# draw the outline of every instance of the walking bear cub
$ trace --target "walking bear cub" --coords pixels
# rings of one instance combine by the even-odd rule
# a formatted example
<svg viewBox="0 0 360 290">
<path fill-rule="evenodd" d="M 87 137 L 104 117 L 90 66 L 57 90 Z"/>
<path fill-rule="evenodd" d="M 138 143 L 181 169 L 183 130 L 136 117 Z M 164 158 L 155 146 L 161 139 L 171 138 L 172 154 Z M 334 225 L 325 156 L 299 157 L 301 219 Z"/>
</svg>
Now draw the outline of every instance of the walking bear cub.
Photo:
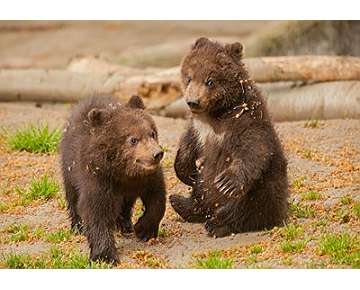
<svg viewBox="0 0 360 290">
<path fill-rule="evenodd" d="M 269 116 L 261 94 L 250 79 L 242 61 L 242 45 L 238 43 L 222 45 L 204 38 L 199 38 L 185 57 L 181 67 L 181 73 L 184 97 L 192 113 L 188 127 L 181 139 L 174 166 L 178 178 L 193 189 L 190 198 L 174 195 L 170 196 L 170 201 L 174 209 L 185 221 L 192 222 L 205 223 L 205 228 L 211 236 L 221 237 L 240 232 L 268 229 L 282 224 L 287 219 L 288 201 L 287 162 Z"/>
<path fill-rule="evenodd" d="M 65 129 L 61 143 L 62 169 L 67 202 L 73 230 L 80 230 L 86 235 L 90 248 L 90 260 L 102 260 L 115 263 L 118 261 L 113 232 L 117 228 L 124 233 L 132 231 L 133 227 L 131 220 L 132 208 L 136 199 L 140 197 L 145 207 L 145 211 L 134 227 L 135 234 L 141 240 L 148 240 L 157 236 L 159 224 L 164 215 L 165 207 L 165 189 L 162 170 L 159 164 L 163 156 L 163 149 L 159 146 L 157 129 L 153 120 L 144 110 L 144 105 L 141 98 L 133 96 L 126 105 L 119 104 L 116 98 L 108 97 L 95 97 L 84 100 L 75 108 Z"/>
</svg>

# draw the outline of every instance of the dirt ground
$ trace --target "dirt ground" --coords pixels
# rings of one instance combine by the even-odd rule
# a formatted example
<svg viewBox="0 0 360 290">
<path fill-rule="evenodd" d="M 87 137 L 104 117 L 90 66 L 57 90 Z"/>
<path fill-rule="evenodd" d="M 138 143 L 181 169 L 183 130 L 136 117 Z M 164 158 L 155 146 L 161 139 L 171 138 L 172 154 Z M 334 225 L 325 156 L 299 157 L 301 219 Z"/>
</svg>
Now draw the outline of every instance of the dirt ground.
<svg viewBox="0 0 360 290">
<path fill-rule="evenodd" d="M 217 239 L 208 237 L 202 225 L 185 223 L 179 218 L 168 203 L 166 213 L 161 225 L 163 235 L 156 240 L 145 243 L 137 241 L 133 235 L 125 236 L 117 235 L 117 245 L 121 263 L 118 267 L 155 267 L 178 268 L 194 267 L 196 258 L 208 255 L 212 250 L 219 250 L 224 257 L 231 257 L 236 268 L 256 267 L 265 268 L 301 267 L 325 267 L 329 268 L 350 267 L 347 263 L 335 263 L 330 257 L 319 252 L 319 243 L 323 235 L 333 233 L 340 234 L 345 232 L 359 237 L 360 229 L 359 217 L 353 212 L 354 206 L 360 202 L 360 122 L 356 120 L 332 120 L 317 122 L 311 126 L 307 126 L 305 121 L 275 124 L 286 152 L 289 162 L 288 171 L 290 180 L 291 202 L 311 210 L 312 214 L 303 216 L 292 213 L 289 222 L 303 227 L 306 244 L 301 251 L 294 253 L 287 253 L 281 250 L 281 244 L 284 240 L 280 229 L 263 232 L 238 234 L 234 236 Z M 58 196 L 48 201 L 37 201 L 27 206 L 17 206 L 0 209 L 0 252 L 3 256 L 9 253 L 28 254 L 35 256 L 48 252 L 53 245 L 49 242 L 34 238 L 18 242 L 10 241 L 7 229 L 14 224 L 26 224 L 31 229 L 41 227 L 47 232 L 70 228 L 64 203 L 62 190 Z M 16 197 L 15 186 L 26 186 L 32 178 L 47 173 L 61 183 L 58 154 L 49 155 L 10 151 L 3 137 L 0 141 L 0 166 L 1 170 L 0 183 L 0 202 L 5 205 Z M 31 103 L 1 103 L 0 108 L 0 126 L 10 132 L 30 124 L 42 124 L 47 123 L 53 128 L 62 126 L 72 106 L 63 104 L 43 105 L 40 109 Z M 168 149 L 163 162 L 167 185 L 168 195 L 175 193 L 187 194 L 189 189 L 177 180 L 172 166 L 179 137 L 184 127 L 185 121 L 154 116 L 159 129 L 160 142 Z M 62 248 L 75 248 L 88 255 L 86 240 L 80 236 L 72 236 L 68 240 L 55 244 Z M 303 194 L 310 190 L 320 193 L 320 199 L 307 201 L 303 199 Z M 260 245 L 264 251 L 257 254 L 251 253 L 253 245 Z M 342 202 L 347 196 L 350 202 Z"/>
</svg>

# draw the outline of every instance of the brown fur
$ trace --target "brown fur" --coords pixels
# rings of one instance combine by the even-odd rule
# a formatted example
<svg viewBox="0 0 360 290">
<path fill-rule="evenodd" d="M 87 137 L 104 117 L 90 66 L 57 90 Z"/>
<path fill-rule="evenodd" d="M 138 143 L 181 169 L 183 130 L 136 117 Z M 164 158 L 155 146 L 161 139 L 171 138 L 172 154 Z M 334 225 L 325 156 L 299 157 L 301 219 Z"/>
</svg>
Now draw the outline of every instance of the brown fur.
<svg viewBox="0 0 360 290">
<path fill-rule="evenodd" d="M 268 229 L 283 224 L 287 217 L 288 201 L 287 163 L 277 136 L 269 117 L 263 98 L 251 80 L 241 60 L 242 54 L 242 45 L 238 43 L 222 45 L 200 37 L 183 61 L 181 71 L 184 96 L 192 112 L 192 116 L 188 128 L 181 139 L 175 162 L 175 171 L 180 180 L 193 188 L 191 197 L 187 198 L 175 195 L 170 197 L 172 207 L 188 222 L 205 222 L 205 226 L 210 235 L 219 237 L 241 232 Z"/>
<path fill-rule="evenodd" d="M 116 99 L 111 97 L 95 97 L 84 100 L 75 108 L 65 129 L 61 143 L 62 167 L 67 203 L 73 229 L 82 229 L 88 240 L 91 252 L 90 256 L 91 260 L 104 260 L 110 262 L 118 262 L 113 232 L 117 227 L 123 232 L 132 232 L 131 213 L 135 200 L 140 197 L 145 207 L 145 213 L 136 224 L 134 228 L 136 236 L 143 241 L 157 236 L 159 224 L 164 214 L 165 208 L 165 189 L 162 172 L 159 163 L 163 155 L 162 150 L 158 143 L 157 130 L 153 120 L 144 110 L 143 102 L 139 97 L 133 96 L 127 105 L 120 105 Z"/>
</svg>

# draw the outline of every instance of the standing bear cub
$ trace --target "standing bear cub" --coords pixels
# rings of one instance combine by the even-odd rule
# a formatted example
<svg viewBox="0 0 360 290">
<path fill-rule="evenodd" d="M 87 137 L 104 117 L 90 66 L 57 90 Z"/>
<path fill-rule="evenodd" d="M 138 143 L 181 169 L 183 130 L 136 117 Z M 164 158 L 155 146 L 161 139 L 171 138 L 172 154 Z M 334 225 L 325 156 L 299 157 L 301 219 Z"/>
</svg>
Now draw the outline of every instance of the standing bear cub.
<svg viewBox="0 0 360 290">
<path fill-rule="evenodd" d="M 205 227 L 210 236 L 221 237 L 240 232 L 262 230 L 281 225 L 287 220 L 288 202 L 287 162 L 284 156 L 281 145 L 275 132 L 261 94 L 250 79 L 242 61 L 242 45 L 238 43 L 222 45 L 204 38 L 199 38 L 182 62 L 181 75 L 185 99 L 192 113 L 188 127 L 181 139 L 174 166 L 178 178 L 193 189 L 190 198 L 174 195 L 170 196 L 170 202 L 177 213 L 188 222 L 205 223 Z"/>
<path fill-rule="evenodd" d="M 141 240 L 148 240 L 157 236 L 159 224 L 165 212 L 165 189 L 162 170 L 159 164 L 163 156 L 163 149 L 159 146 L 157 129 L 153 120 L 144 110 L 144 105 L 141 98 L 133 96 L 126 105 L 119 104 L 116 98 L 108 97 L 93 97 L 82 102 L 75 108 L 65 129 L 61 143 L 62 169 L 67 202 L 70 216 L 72 229 L 81 230 L 86 235 L 90 248 L 90 260 L 102 260 L 115 263 L 118 261 L 113 232 L 116 228 L 124 232 L 131 232 L 133 227 L 131 220 L 132 206 L 139 196 L 145 207 L 145 211 L 143 215 L 134 226 L 136 236 Z"/>
</svg>

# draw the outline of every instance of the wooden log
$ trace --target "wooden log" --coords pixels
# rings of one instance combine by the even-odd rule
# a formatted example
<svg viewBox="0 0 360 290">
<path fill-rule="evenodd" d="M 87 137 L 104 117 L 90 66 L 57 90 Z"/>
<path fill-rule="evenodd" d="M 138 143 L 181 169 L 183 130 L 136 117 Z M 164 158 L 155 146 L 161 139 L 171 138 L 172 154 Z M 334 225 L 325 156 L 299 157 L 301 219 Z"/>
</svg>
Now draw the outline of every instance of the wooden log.
<svg viewBox="0 0 360 290">
<path fill-rule="evenodd" d="M 260 82 L 298 81 L 309 81 L 320 82 L 337 81 L 360 80 L 360 57 L 326 56 L 289 56 L 287 57 L 266 57 L 245 59 L 244 61 L 247 66 L 250 73 L 255 81 Z"/>
<path fill-rule="evenodd" d="M 356 119 L 360 119 L 360 81 L 336 81 L 332 82 L 325 82 L 293 87 L 291 83 L 269 83 L 260 85 L 266 99 L 270 114 L 275 121 L 290 121 L 314 119 L 341 119 L 345 118 Z"/>
<path fill-rule="evenodd" d="M 359 96 L 360 88 L 360 81 L 336 81 L 334 82 L 325 82 L 301 86 L 296 86 L 291 82 L 282 82 L 258 84 L 258 86 L 263 93 L 269 111 L 271 116 L 274 121 L 291 121 L 313 119 L 332 119 L 347 118 L 360 119 L 360 100 Z M 190 114 L 188 107 L 182 98 L 172 103 L 159 113 L 163 116 L 178 118 L 183 118 Z"/>
<path fill-rule="evenodd" d="M 122 71 L 113 72 L 102 71 L 99 73 L 93 72 L 81 72 L 61 70 L 52 70 L 30 69 L 28 70 L 0 70 L 0 101 L 27 101 L 50 102 L 74 102 L 91 95 L 114 95 L 124 100 L 134 94 L 138 94 L 145 98 L 145 104 L 149 109 L 154 110 L 163 108 L 180 96 L 180 89 L 178 84 L 175 79 L 175 75 L 170 69 L 170 75 L 165 69 L 148 75 L 144 74 L 131 76 L 124 76 Z"/>
<path fill-rule="evenodd" d="M 255 81 L 262 83 L 284 81 L 307 81 L 322 82 L 348 80 L 360 80 L 360 57 L 332 56 L 288 56 L 284 57 L 265 57 L 244 59 L 244 62 L 250 74 Z M 179 77 L 180 71 L 179 67 L 161 70 L 152 68 L 144 70 L 132 69 L 131 73 L 122 66 L 109 63 L 108 62 L 92 58 L 80 58 L 72 60 L 68 68 L 73 71 L 86 72 L 93 72 L 97 71 L 106 72 L 122 72 L 128 76 L 135 75 L 144 76 L 146 81 L 146 76 L 151 78 L 151 74 L 157 75 L 157 81 L 162 81 L 161 77 L 166 81 L 179 82 Z"/>
<path fill-rule="evenodd" d="M 106 74 L 99 74 L 79 73 L 61 70 L 28 69 L 30 70 L 0 70 L 0 101 L 56 101 L 73 102 L 92 94 L 111 94 L 116 90 L 120 80 Z"/>
<path fill-rule="evenodd" d="M 81 65 L 73 62 L 69 70 L 43 70 L 39 69 L 17 70 L 0 70 L 0 101 L 76 101 L 86 96 L 97 94 L 112 94 L 124 99 L 133 94 L 138 94 L 145 98 L 145 103 L 150 109 L 159 110 L 171 103 L 181 95 L 179 67 L 164 69 L 151 69 L 142 70 L 129 68 L 108 63 L 100 60 L 96 62 L 86 62 L 80 59 Z M 297 56 L 295 57 L 272 57 L 248 59 L 244 60 L 254 80 L 260 83 L 265 82 L 288 81 L 310 81 L 319 82 L 339 80 L 360 80 L 360 58 L 352 57 L 308 56 Z"/>
</svg>

